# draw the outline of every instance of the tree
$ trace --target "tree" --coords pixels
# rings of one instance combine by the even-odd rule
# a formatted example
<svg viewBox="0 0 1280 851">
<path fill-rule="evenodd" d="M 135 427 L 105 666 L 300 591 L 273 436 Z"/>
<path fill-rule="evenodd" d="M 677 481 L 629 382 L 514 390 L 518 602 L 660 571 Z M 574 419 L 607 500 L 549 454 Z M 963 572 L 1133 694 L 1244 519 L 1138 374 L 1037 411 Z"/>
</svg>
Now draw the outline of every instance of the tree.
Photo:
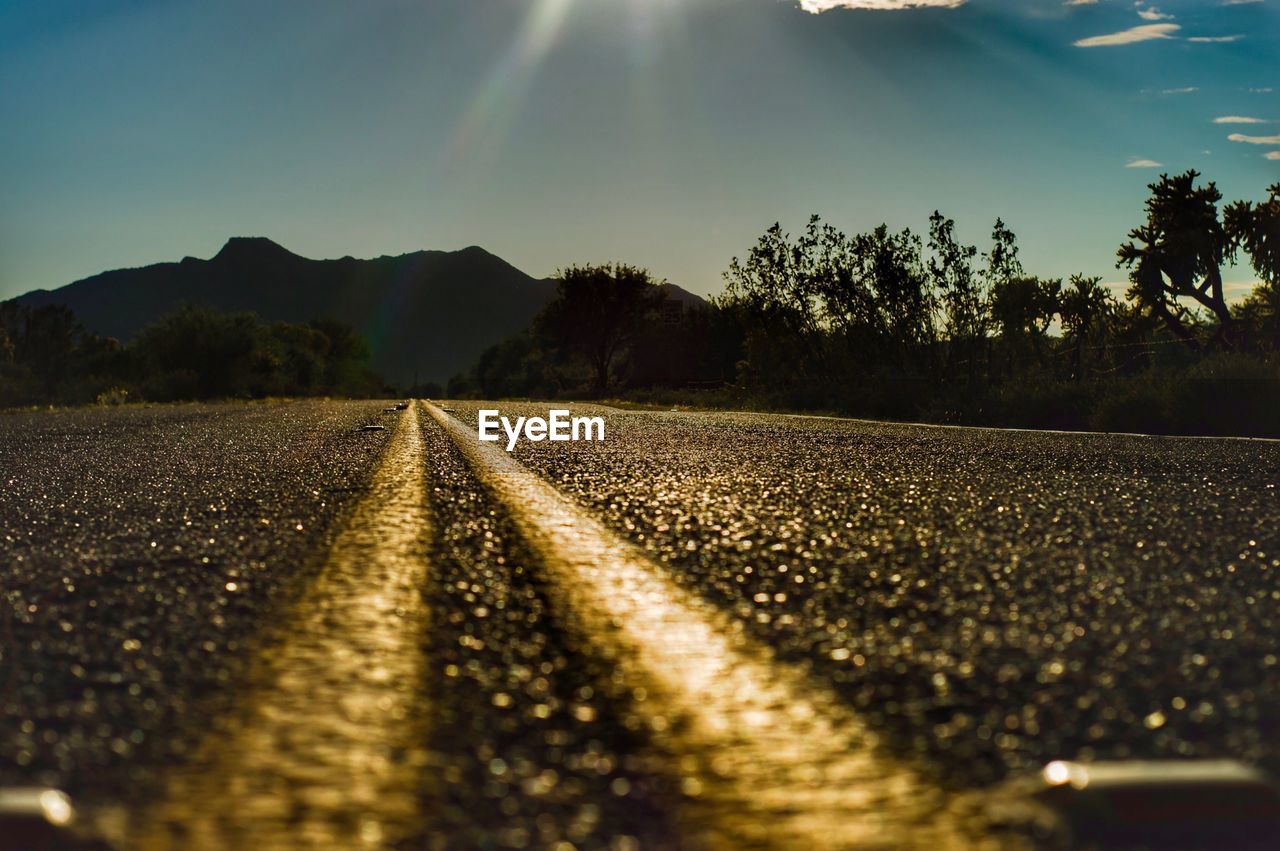
<svg viewBox="0 0 1280 851">
<path fill-rule="evenodd" d="M 1242 337 L 1255 348 L 1264 352 L 1273 352 L 1280 351 L 1280 286 L 1264 282 L 1257 285 L 1249 295 L 1233 306 L 1233 313 L 1243 332 Z"/>
<path fill-rule="evenodd" d="M 1084 354 L 1089 341 L 1101 331 L 1113 305 L 1111 294 L 1102 286 L 1100 277 L 1086 277 L 1078 274 L 1071 277 L 1069 287 L 1062 292 L 1059 307 L 1063 330 L 1073 344 L 1073 377 L 1078 381 L 1083 380 Z"/>
<path fill-rule="evenodd" d="M 1262 281 L 1247 298 L 1233 312 L 1261 347 L 1273 351 L 1280 351 L 1280 182 L 1268 188 L 1268 200 L 1257 204 L 1240 200 L 1224 209 L 1224 224 L 1232 255 L 1241 248 L 1249 258 L 1251 265 Z"/>
<path fill-rule="evenodd" d="M 368 367 L 371 353 L 368 343 L 349 325 L 333 319 L 316 319 L 308 323 L 308 328 L 323 335 L 324 343 L 323 385 L 327 392 L 348 395 L 360 395 L 371 383 L 375 385 L 381 381 L 370 374 Z"/>
<path fill-rule="evenodd" d="M 74 352 L 87 335 L 71 310 L 66 305 L 49 305 L 41 307 L 26 309 L 23 314 L 23 322 L 16 348 L 16 360 L 25 363 L 42 383 L 46 392 L 52 395 L 60 383 L 68 377 Z"/>
<path fill-rule="evenodd" d="M 1020 276 L 1012 278 L 1003 278 L 996 281 L 990 295 L 991 316 L 997 326 L 1008 357 L 1008 372 L 1012 373 L 1015 354 L 1029 343 L 1038 360 L 1043 361 L 1043 342 L 1048 330 L 1060 308 L 1061 280 Z"/>
<path fill-rule="evenodd" d="M 1228 206 L 1224 211 L 1224 226 L 1232 255 L 1239 249 L 1243 249 L 1250 259 L 1251 265 L 1264 282 L 1273 287 L 1280 287 L 1280 182 L 1268 187 L 1268 200 L 1257 204 L 1240 200 Z"/>
<path fill-rule="evenodd" d="M 900 361 L 916 357 L 919 365 L 931 351 L 936 338 L 934 318 L 936 301 L 922 257 L 921 239 L 907 228 L 896 234 L 891 234 L 883 223 L 874 232 L 856 237 L 855 247 L 872 282 L 878 316 L 877 325 Z"/>
<path fill-rule="evenodd" d="M 1016 236 L 1004 223 L 1001 218 L 997 218 L 992 231 L 992 250 L 984 255 L 988 265 L 984 272 L 986 286 L 989 292 L 999 286 L 1024 276 L 1024 270 L 1019 257 L 1019 251 L 1016 241 Z"/>
<path fill-rule="evenodd" d="M 554 372 L 549 366 L 535 336 L 526 332 L 514 335 L 491 346 L 482 353 L 473 370 L 474 381 L 482 398 L 491 399 L 520 397 L 553 397 L 559 389 Z"/>
<path fill-rule="evenodd" d="M 751 249 L 745 263 L 734 256 L 725 275 L 727 299 L 744 307 L 757 321 L 758 326 L 770 332 L 765 336 L 786 338 L 767 340 L 774 349 L 795 350 L 794 365 L 803 374 L 810 368 L 826 373 L 826 335 L 824 327 L 824 293 L 828 298 L 840 285 L 828 281 L 832 271 L 840 266 L 835 259 L 846 241 L 844 235 L 831 226 L 822 224 L 819 216 L 812 215 L 804 233 L 795 240 L 775 222 Z"/>
<path fill-rule="evenodd" d="M 225 313 L 206 307 L 186 305 L 144 327 L 132 343 L 147 386 L 148 397 L 166 401 L 177 399 L 245 397 L 251 394 L 253 381 L 263 366 L 260 322 L 252 313 Z"/>
<path fill-rule="evenodd" d="M 908 229 L 894 234 L 883 224 L 870 233 L 860 234 L 847 241 L 845 251 L 848 280 L 842 283 L 833 281 L 826 294 L 826 309 L 834 326 L 844 328 L 847 335 L 865 341 L 857 355 L 872 364 L 924 367 L 935 338 L 934 318 L 935 302 L 922 256 L 922 241 Z"/>
<path fill-rule="evenodd" d="M 607 391 L 612 371 L 620 356 L 654 314 L 664 299 L 662 292 L 647 270 L 624 264 L 616 263 L 597 266 L 574 266 L 559 272 L 557 296 L 543 311 L 538 320 L 539 329 L 560 348 L 582 355 L 594 373 L 593 393 L 599 396 Z"/>
<path fill-rule="evenodd" d="M 986 318 L 981 284 L 973 268 L 973 261 L 977 254 L 977 249 L 957 242 L 954 235 L 955 223 L 936 210 L 930 218 L 929 245 L 932 256 L 929 262 L 929 268 L 934 288 L 938 292 L 944 309 L 946 334 L 949 339 L 954 359 L 957 354 L 964 356 L 968 362 L 969 379 L 976 376 L 978 346 L 985 333 Z"/>
<path fill-rule="evenodd" d="M 1191 170 L 1177 176 L 1161 175 L 1159 181 L 1149 185 L 1151 196 L 1146 202 L 1147 222 L 1129 232 L 1130 240 L 1118 249 L 1118 267 L 1128 267 L 1132 284 L 1127 294 L 1150 314 L 1160 319 L 1174 336 L 1192 348 L 1199 348 L 1199 342 L 1189 324 L 1191 315 L 1182 299 L 1188 299 L 1209 311 L 1218 323 L 1214 341 L 1231 346 L 1234 321 L 1224 295 L 1221 265 L 1228 259 L 1230 244 L 1218 212 L 1218 203 L 1222 197 L 1214 182 L 1197 187 L 1198 172 Z"/>
</svg>

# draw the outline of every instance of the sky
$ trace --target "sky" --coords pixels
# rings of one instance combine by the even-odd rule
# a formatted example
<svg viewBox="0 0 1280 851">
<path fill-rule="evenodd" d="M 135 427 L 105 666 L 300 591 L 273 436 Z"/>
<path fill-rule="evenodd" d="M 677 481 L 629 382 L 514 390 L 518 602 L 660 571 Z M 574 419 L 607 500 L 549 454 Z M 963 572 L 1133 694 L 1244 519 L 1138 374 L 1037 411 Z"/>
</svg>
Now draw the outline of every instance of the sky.
<svg viewBox="0 0 1280 851">
<path fill-rule="evenodd" d="M 956 220 L 960 237 L 983 246 L 997 215 L 1017 233 L 1028 272 L 1054 278 L 1082 272 L 1121 282 L 1114 250 L 1142 217 L 1147 185 L 1162 173 L 1197 168 L 1230 199 L 1260 199 L 1280 177 L 1280 0 L 1092 0 L 299 0 L 191 2 L 184 0 L 8 0 L 0 8 L 0 298 L 64 284 L 107 269 L 211 255 L 232 235 L 266 236 L 307 257 L 363 257 L 480 245 L 537 277 L 574 263 L 626 261 L 703 295 L 721 291 L 723 270 L 775 221 L 796 233 L 813 212 L 849 233 L 887 224 L 923 232 L 935 208 Z M 1253 277 L 1243 266 L 1227 272 L 1237 291 Z"/>
</svg>

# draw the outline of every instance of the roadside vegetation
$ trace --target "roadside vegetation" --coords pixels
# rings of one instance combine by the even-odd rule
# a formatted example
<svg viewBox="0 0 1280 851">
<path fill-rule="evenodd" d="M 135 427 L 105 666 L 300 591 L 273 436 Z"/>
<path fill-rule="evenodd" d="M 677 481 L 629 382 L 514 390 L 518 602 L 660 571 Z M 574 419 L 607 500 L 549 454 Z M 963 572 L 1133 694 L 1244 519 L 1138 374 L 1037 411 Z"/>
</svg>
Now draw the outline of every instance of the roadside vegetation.
<svg viewBox="0 0 1280 851">
<path fill-rule="evenodd" d="M 227 313 L 200 307 L 185 307 L 149 325 L 127 344 L 88 332 L 64 306 L 29 307 L 13 301 L 0 303 L 0 407 L 58 404 L 118 404 L 137 401 L 161 402 L 218 399 L 251 399 L 278 396 L 384 396 L 385 384 L 368 370 L 368 348 L 349 326 L 323 319 L 305 324 L 267 323 L 250 313 Z"/>
<path fill-rule="evenodd" d="M 489 348 L 470 371 L 449 381 L 450 397 L 622 398 L 647 403 L 826 411 L 852 415 L 991 425 L 1169 433 L 1280 436 L 1280 183 L 1270 187 L 1265 201 L 1222 204 L 1221 192 L 1191 171 L 1151 183 L 1144 219 L 1118 248 L 1117 264 L 1131 282 L 1121 299 L 1096 277 L 1042 278 L 1023 269 L 1015 234 L 998 219 L 985 250 L 958 242 L 953 221 L 935 212 L 923 234 L 886 227 L 850 236 L 814 216 L 797 236 L 775 225 L 725 271 L 725 290 L 704 307 L 666 310 L 657 282 L 644 270 L 622 264 L 570 268 L 559 274 L 559 294 L 527 331 Z M 1248 297 L 1232 302 L 1224 291 L 1223 268 L 1247 264 L 1259 281 Z"/>
</svg>

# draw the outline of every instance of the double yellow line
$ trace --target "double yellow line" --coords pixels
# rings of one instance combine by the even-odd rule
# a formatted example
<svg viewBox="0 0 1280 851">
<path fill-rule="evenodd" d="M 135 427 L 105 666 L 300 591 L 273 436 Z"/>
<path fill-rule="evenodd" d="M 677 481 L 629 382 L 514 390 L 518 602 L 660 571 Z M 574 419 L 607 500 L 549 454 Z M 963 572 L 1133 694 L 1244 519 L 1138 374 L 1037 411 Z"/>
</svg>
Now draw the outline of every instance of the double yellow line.
<svg viewBox="0 0 1280 851">
<path fill-rule="evenodd" d="M 351 849 L 380 847 L 422 831 L 420 780 L 425 767 L 429 709 L 414 702 L 425 681 L 422 653 L 428 616 L 420 596 L 427 581 L 429 520 L 419 411 L 424 411 L 449 434 L 483 483 L 501 500 L 547 572 L 553 604 L 609 659 L 637 698 L 633 710 L 647 719 L 658 748 L 670 756 L 684 795 L 676 820 L 690 848 L 885 849 L 974 847 L 973 837 L 948 796 L 877 746 L 876 737 L 839 699 L 744 634 L 741 624 L 677 585 L 663 569 L 497 447 L 479 442 L 475 432 L 433 405 L 411 406 L 400 419 L 366 496 L 359 502 L 333 546 L 317 583 L 300 602 L 286 631 L 254 663 L 242 705 L 171 779 L 163 800 L 118 831 L 124 848 Z"/>
</svg>

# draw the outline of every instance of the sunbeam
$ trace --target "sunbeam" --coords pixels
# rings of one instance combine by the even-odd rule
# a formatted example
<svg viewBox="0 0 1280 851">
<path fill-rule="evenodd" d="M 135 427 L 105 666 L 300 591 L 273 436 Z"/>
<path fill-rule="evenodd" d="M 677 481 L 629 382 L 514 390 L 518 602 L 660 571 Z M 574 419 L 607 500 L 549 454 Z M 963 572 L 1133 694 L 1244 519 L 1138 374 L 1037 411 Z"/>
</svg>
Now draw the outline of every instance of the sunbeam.
<svg viewBox="0 0 1280 851">
<path fill-rule="evenodd" d="M 558 40 L 575 0 L 537 0 L 531 6 L 514 40 L 480 87 L 454 132 L 449 150 L 450 159 L 455 159 L 487 141 L 498 141 L 505 135 L 505 130 L 518 110 L 530 85 L 546 56 Z"/>
</svg>

